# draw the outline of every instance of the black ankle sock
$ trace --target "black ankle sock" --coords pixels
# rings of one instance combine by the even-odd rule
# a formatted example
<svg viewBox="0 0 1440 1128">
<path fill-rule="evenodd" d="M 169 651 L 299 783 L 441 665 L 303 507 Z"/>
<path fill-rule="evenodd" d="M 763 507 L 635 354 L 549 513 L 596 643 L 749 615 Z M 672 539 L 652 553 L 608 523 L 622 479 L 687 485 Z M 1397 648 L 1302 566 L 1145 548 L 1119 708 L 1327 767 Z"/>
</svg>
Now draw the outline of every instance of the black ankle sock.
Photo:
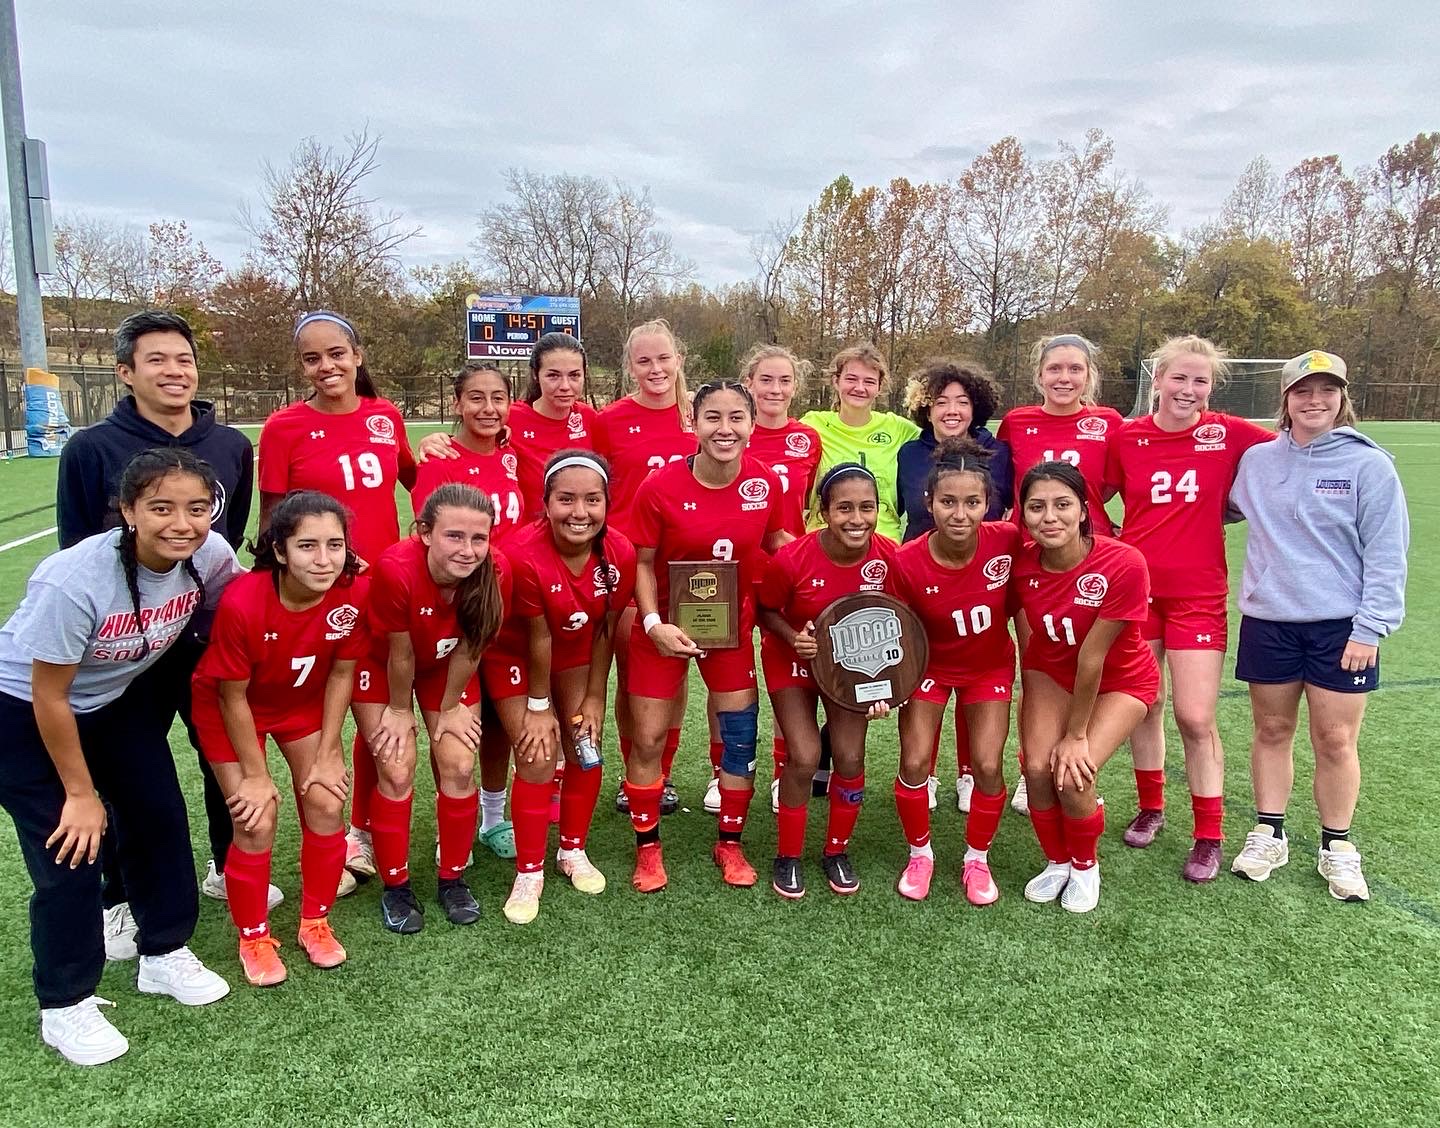
<svg viewBox="0 0 1440 1128">
<path fill-rule="evenodd" d="M 1336 841 L 1348 841 L 1349 831 L 1348 827 L 1342 830 L 1322 826 L 1322 848 L 1328 850 L 1332 848 L 1332 843 Z"/>
<path fill-rule="evenodd" d="M 718 834 L 718 841 L 723 842 L 735 842 L 737 843 L 741 841 L 741 832 L 721 831 Z"/>
<path fill-rule="evenodd" d="M 642 832 L 636 832 L 636 842 L 637 846 L 644 846 L 652 844 L 658 844 L 660 840 L 660 833 L 658 827 Z"/>
<path fill-rule="evenodd" d="M 1276 838 L 1284 838 L 1284 812 L 1278 813 L 1257 812 L 1257 822 L 1261 825 L 1270 826 L 1273 830 Z"/>
</svg>

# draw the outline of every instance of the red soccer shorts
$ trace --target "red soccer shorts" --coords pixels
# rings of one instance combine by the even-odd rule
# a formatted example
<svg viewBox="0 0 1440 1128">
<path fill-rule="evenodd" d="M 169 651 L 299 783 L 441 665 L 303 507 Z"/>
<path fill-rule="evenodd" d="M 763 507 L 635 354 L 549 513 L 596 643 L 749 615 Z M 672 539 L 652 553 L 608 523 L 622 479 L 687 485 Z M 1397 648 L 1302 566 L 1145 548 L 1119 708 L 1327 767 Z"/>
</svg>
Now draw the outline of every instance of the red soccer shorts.
<svg viewBox="0 0 1440 1128">
<path fill-rule="evenodd" d="M 1009 703 L 1012 699 L 1014 676 L 1013 667 L 960 675 L 959 671 L 947 671 L 928 668 L 912 699 L 945 706 L 953 691 L 960 706 L 996 701 Z"/>
<path fill-rule="evenodd" d="M 218 695 L 212 690 L 197 687 L 192 694 L 192 720 L 199 738 L 202 753 L 208 763 L 238 763 L 239 759 L 228 736 L 220 709 Z M 267 734 L 273 737 L 278 744 L 285 744 L 314 734 L 322 728 L 322 716 L 317 714 L 312 717 L 302 716 L 287 718 L 284 724 L 266 724 L 264 718 L 257 718 L 256 737 L 261 750 L 265 752 Z"/>
<path fill-rule="evenodd" d="M 689 659 L 662 656 L 643 630 L 638 617 L 631 630 L 628 660 L 628 691 L 631 695 L 671 701 L 678 694 L 688 672 Z M 717 693 L 736 692 L 756 689 L 753 637 L 753 625 L 742 615 L 739 647 L 707 651 L 695 663 L 708 689 Z"/>
<path fill-rule="evenodd" d="M 357 662 L 351 702 L 388 705 L 390 700 L 386 664 L 368 657 Z M 443 666 L 416 676 L 413 692 L 423 711 L 438 712 L 443 698 L 448 670 Z M 461 703 L 474 706 L 480 699 L 480 681 L 478 675 L 472 675 L 462 692 Z"/>
<path fill-rule="evenodd" d="M 761 634 L 761 660 L 767 692 L 772 694 L 784 689 L 799 688 L 814 692 L 819 692 L 813 680 L 809 662 L 799 658 L 795 651 L 779 637 L 762 629 Z"/>
<path fill-rule="evenodd" d="M 528 657 L 491 646 L 482 653 L 479 671 L 485 693 L 494 701 L 528 694 Z"/>
<path fill-rule="evenodd" d="M 1212 650 L 1225 652 L 1227 644 L 1227 597 L 1222 594 L 1195 598 L 1151 597 L 1149 615 L 1142 627 L 1142 637 L 1148 642 L 1160 641 L 1166 650 Z"/>
</svg>

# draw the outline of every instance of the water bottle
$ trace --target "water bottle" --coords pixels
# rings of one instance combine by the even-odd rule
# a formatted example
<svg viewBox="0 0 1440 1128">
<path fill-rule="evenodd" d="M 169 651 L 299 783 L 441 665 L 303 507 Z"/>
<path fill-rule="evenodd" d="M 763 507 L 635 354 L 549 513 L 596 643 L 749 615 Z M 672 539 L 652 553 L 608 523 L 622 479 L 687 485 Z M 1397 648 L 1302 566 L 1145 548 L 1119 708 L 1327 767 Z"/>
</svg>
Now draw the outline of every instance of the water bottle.
<svg viewBox="0 0 1440 1128">
<path fill-rule="evenodd" d="M 590 770 L 603 764 L 603 758 L 597 745 L 587 729 L 583 727 L 583 718 L 579 715 L 571 717 L 573 738 L 578 762 L 582 770 Z"/>
</svg>

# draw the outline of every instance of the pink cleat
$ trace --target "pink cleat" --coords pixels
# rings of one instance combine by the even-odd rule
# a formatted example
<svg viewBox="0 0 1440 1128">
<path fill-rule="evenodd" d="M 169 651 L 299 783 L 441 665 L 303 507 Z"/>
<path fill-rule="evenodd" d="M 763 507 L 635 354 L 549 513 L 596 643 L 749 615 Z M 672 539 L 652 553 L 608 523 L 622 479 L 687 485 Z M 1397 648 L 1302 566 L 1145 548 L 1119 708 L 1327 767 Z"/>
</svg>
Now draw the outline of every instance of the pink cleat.
<svg viewBox="0 0 1440 1128">
<path fill-rule="evenodd" d="M 934 859 L 923 855 L 917 855 L 911 857 L 898 882 L 897 889 L 901 896 L 911 900 L 920 901 L 928 897 L 934 869 Z"/>
<path fill-rule="evenodd" d="M 1000 892 L 994 881 L 986 861 L 974 860 L 963 863 L 962 880 L 968 901 L 973 905 L 982 906 L 991 904 L 998 900 Z"/>
</svg>

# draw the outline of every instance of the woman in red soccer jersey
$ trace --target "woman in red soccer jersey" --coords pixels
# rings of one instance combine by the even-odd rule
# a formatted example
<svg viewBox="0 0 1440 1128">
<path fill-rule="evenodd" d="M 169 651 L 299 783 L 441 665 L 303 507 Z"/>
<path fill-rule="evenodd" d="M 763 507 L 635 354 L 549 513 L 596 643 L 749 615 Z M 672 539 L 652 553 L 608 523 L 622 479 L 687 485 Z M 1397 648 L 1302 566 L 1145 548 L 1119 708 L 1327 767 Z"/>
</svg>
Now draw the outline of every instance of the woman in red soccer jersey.
<svg viewBox="0 0 1440 1128">
<path fill-rule="evenodd" d="M 408 863 L 416 754 L 416 735 L 412 691 L 426 725 L 437 783 L 436 812 L 439 841 L 439 902 L 453 924 L 471 924 L 479 917 L 478 906 L 462 876 L 477 828 L 478 800 L 473 774 L 478 735 L 479 683 L 474 670 L 483 650 L 499 629 L 505 604 L 500 574 L 488 540 L 495 519 L 490 499 L 472 487 L 448 482 L 431 493 L 416 521 L 416 533 L 383 553 L 374 568 L 367 615 L 372 648 L 356 669 L 353 710 L 375 756 L 379 781 L 370 809 L 376 862 L 383 885 L 382 922 L 391 932 L 414 933 L 423 928 L 423 913 L 410 887 Z"/>
<path fill-rule="evenodd" d="M 628 336 L 622 354 L 622 367 L 636 387 L 633 393 L 610 404 L 597 417 L 594 448 L 605 456 L 610 468 L 611 503 L 607 523 L 633 539 L 633 508 L 640 485 L 657 470 L 695 453 L 696 441 L 683 367 L 683 349 L 667 322 L 658 318 L 634 327 Z M 617 719 L 622 758 L 629 763 L 633 725 L 629 714 L 628 673 L 628 650 L 635 614 L 632 608 L 623 615 L 616 633 L 615 654 L 618 686 Z M 665 735 L 662 769 L 662 813 L 673 813 L 680 803 L 669 776 L 679 739 L 679 720 Z M 624 791 L 617 795 L 617 810 L 628 811 Z"/>
<path fill-rule="evenodd" d="M 395 492 L 397 482 L 408 490 L 414 487 L 416 470 L 401 416 L 394 404 L 379 396 L 366 367 L 359 336 L 352 323 L 337 313 L 322 310 L 303 314 L 296 323 L 294 340 L 302 373 L 315 390 L 311 396 L 271 415 L 261 430 L 258 455 L 258 481 L 261 505 L 259 530 L 267 529 L 270 511 L 289 490 L 310 488 L 336 497 L 350 512 L 350 546 L 365 565 L 372 565 L 381 553 L 400 538 Z M 352 749 L 354 776 L 350 833 L 347 837 L 347 867 L 360 876 L 374 875 L 374 861 L 368 834 L 369 800 L 376 786 L 371 760 L 358 733 Z"/>
<path fill-rule="evenodd" d="M 813 625 L 827 606 L 846 594 L 884 591 L 897 548 L 892 540 L 874 534 L 880 505 L 875 475 L 858 463 L 839 463 L 826 472 L 816 494 L 828 526 L 785 545 L 768 561 L 758 595 L 765 679 L 778 729 L 784 734 L 789 755 L 779 782 L 778 843 L 771 887 L 787 900 L 803 897 L 805 886 L 801 862 L 812 781 L 820 760 L 821 742 L 816 706 L 823 700 L 833 764 L 829 785 L 829 814 L 821 863 L 832 891 L 842 895 L 857 892 L 861 884 L 847 851 L 864 794 L 864 757 L 868 717 L 839 707 L 818 692 L 809 667 L 818 650 Z M 888 703 L 872 708 L 871 716 L 888 715 Z"/>
<path fill-rule="evenodd" d="M 606 886 L 605 877 L 590 861 L 584 849 L 602 777 L 599 765 L 579 758 L 574 742 L 578 730 L 599 751 L 615 629 L 635 587 L 635 550 L 623 534 L 607 528 L 608 468 L 602 456 L 577 449 L 557 452 L 543 472 L 544 518 L 527 526 L 508 543 L 507 558 L 514 573 L 514 609 L 495 645 L 487 650 L 482 665 L 487 694 L 491 696 L 516 754 L 512 801 L 517 851 L 516 878 L 503 914 L 514 924 L 528 924 L 538 913 L 556 758 L 566 761 L 560 789 L 558 869 L 582 892 L 598 895 Z"/>
<path fill-rule="evenodd" d="M 1174 715 L 1183 745 L 1193 813 L 1193 844 L 1181 871 L 1186 881 L 1207 882 L 1217 878 L 1222 860 L 1224 757 L 1215 717 L 1227 639 L 1227 568 L 1223 527 L 1227 500 L 1241 455 L 1253 445 L 1274 439 L 1274 433 L 1242 418 L 1208 410 L 1208 400 L 1225 372 L 1224 357 L 1210 341 L 1195 335 L 1168 339 L 1153 357 L 1153 414 L 1128 422 L 1108 446 L 1106 482 L 1120 492 L 1125 506 L 1122 539 L 1146 556 L 1151 582 L 1151 602 L 1142 633 L 1159 660 L 1169 666 Z M 1140 810 L 1123 835 L 1127 846 L 1149 847 L 1164 824 L 1164 667 L 1159 698 L 1131 739 Z"/>
<path fill-rule="evenodd" d="M 325 969 L 340 965 L 347 957 L 327 921 L 345 865 L 343 814 L 349 779 L 341 744 L 341 729 L 350 701 L 355 662 L 365 651 L 366 639 L 360 624 L 365 599 L 354 582 L 359 562 L 348 546 L 347 513 L 334 498 L 316 491 L 294 491 L 272 509 L 270 525 L 254 546 L 256 569 L 233 582 L 222 596 L 208 646 L 193 678 L 194 717 L 204 751 L 227 797 L 236 834 L 226 860 L 230 912 L 239 934 L 239 958 L 248 981 L 257 987 L 277 984 L 287 978 L 277 939 L 269 932 L 266 901 L 280 796 L 266 766 L 266 736 L 274 738 L 290 768 L 301 819 L 302 898 L 299 943 L 312 963 Z"/>
<path fill-rule="evenodd" d="M 753 643 L 753 584 L 762 556 L 792 539 L 781 527 L 781 510 L 770 502 L 782 492 L 777 475 L 743 452 L 754 423 L 754 404 L 749 392 L 737 382 L 715 382 L 698 388 L 693 405 L 699 453 L 659 470 L 642 484 L 636 497 L 630 534 L 637 550 L 636 602 L 640 617 L 631 633 L 629 683 L 633 744 L 624 787 L 638 844 L 633 884 L 641 892 L 659 891 L 667 882 L 659 841 L 662 760 L 669 730 L 679 731 L 689 658 L 694 658 L 707 687 L 722 741 L 720 838 L 712 854 L 728 885 L 753 885 L 757 876 L 741 850 L 740 838 L 752 793 L 758 710 Z M 739 646 L 703 651 L 678 625 L 664 621 L 669 607 L 669 562 L 713 559 L 738 563 Z"/>
<path fill-rule="evenodd" d="M 919 688 L 900 713 L 901 758 L 895 789 L 897 809 L 912 854 L 897 886 L 902 897 L 921 901 L 928 895 L 934 867 L 927 786 L 941 723 L 952 692 L 958 703 L 956 725 L 965 733 L 974 785 L 967 812 L 962 879 L 969 902 L 978 906 L 992 903 L 1000 896 L 988 866 L 988 854 L 1007 798 L 1001 758 L 1008 733 L 1016 651 L 1007 626 L 1014 611 L 1009 579 L 1021 534 L 1012 522 L 984 521 L 995 488 L 989 476 L 987 452 L 971 439 L 945 439 L 939 446 L 922 495 L 932 517 L 932 531 L 902 546 L 892 569 L 891 590 L 920 616 L 929 642 L 929 661 Z"/>
<path fill-rule="evenodd" d="M 1096 775 L 1120 745 L 1126 741 L 1158 696 L 1159 673 L 1156 661 L 1140 632 L 1148 613 L 1149 582 L 1144 559 L 1136 549 L 1093 531 L 1086 495 L 1088 483 L 1069 462 L 1051 461 L 1029 468 L 1022 481 L 1020 504 L 1025 526 L 1034 542 L 1021 549 L 1011 578 L 1030 633 L 1022 653 L 1021 740 L 1027 752 L 1023 767 L 1029 786 L 1029 814 L 1048 865 L 1024 887 L 1026 899 L 1036 902 L 1059 900 L 1069 912 L 1088 912 L 1098 903 L 1100 881 L 1095 847 L 1104 828 L 1104 809 L 1096 794 Z"/>
</svg>

